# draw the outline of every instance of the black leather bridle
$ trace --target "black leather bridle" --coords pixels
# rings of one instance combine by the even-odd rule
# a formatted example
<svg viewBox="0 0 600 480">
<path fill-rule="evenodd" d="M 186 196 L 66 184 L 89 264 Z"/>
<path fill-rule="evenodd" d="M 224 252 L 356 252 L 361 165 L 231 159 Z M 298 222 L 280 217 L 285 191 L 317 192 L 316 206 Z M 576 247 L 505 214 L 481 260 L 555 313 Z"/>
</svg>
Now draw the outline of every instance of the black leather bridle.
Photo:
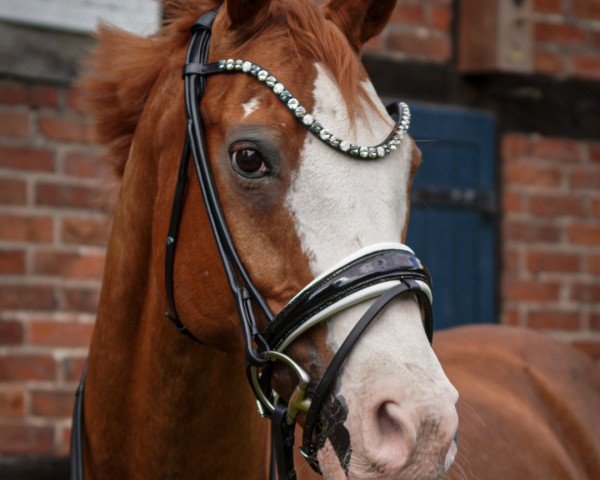
<svg viewBox="0 0 600 480">
<path fill-rule="evenodd" d="M 255 286 L 236 249 L 225 219 L 212 177 L 205 145 L 200 109 L 200 102 L 205 92 L 206 76 L 239 71 L 227 68 L 226 62 L 207 63 L 212 25 L 218 10 L 213 10 L 201 16 L 192 27 L 192 36 L 183 70 L 187 131 L 180 164 L 166 244 L 165 263 L 165 286 L 168 309 L 167 315 L 179 332 L 199 343 L 204 343 L 184 325 L 177 313 L 174 288 L 175 253 L 187 182 L 190 158 L 192 159 L 210 224 L 236 306 L 242 332 L 249 384 L 256 396 L 259 414 L 270 419 L 274 458 L 279 479 L 296 479 L 293 457 L 294 432 L 298 411 L 306 412 L 301 452 L 314 470 L 319 471 L 317 453 L 323 441 L 319 415 L 346 358 L 357 341 L 379 313 L 393 300 L 402 295 L 411 294 L 416 297 L 421 309 L 425 331 L 430 343 L 433 335 L 431 304 L 431 279 L 425 267 L 408 247 L 397 244 L 382 244 L 361 250 L 317 278 L 294 297 L 278 315 L 273 314 L 264 298 Z M 314 391 L 308 374 L 292 359 L 284 353 L 285 349 L 306 330 L 355 304 L 371 298 L 376 299 L 353 328 L 336 353 Z M 71 480 L 83 480 L 82 432 L 83 396 L 85 369 L 77 392 L 71 439 Z M 270 385 L 275 362 L 282 362 L 298 375 L 298 384 L 289 399 L 283 400 Z M 267 327 L 261 331 L 255 316 L 255 310 L 264 317 Z M 353 155 L 361 160 L 358 149 Z M 385 141 L 393 143 L 393 134 Z M 402 124 L 399 116 L 396 126 Z"/>
</svg>

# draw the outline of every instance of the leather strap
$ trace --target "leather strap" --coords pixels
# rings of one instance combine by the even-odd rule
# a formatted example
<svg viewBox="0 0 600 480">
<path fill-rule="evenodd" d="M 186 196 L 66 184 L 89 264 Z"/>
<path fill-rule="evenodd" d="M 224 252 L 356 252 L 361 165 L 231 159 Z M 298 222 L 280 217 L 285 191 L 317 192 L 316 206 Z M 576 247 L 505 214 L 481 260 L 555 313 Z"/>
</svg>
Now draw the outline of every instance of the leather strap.
<svg viewBox="0 0 600 480">
<path fill-rule="evenodd" d="M 379 313 L 393 300 L 402 294 L 411 293 L 422 293 L 420 289 L 416 290 L 410 284 L 402 283 L 387 292 L 371 305 L 348 335 L 334 356 L 319 384 L 312 398 L 310 407 L 307 413 L 303 431 L 303 444 L 301 449 L 303 454 L 314 469 L 319 472 L 318 462 L 316 458 L 318 447 L 313 440 L 313 434 L 318 420 L 318 416 L 325 400 L 331 389 L 340 369 L 346 358 L 358 340 Z"/>
<path fill-rule="evenodd" d="M 75 395 L 75 401 L 72 419 L 72 423 L 70 445 L 70 459 L 71 465 L 70 480 L 84 480 L 83 451 L 83 405 L 85 381 L 87 370 L 87 365 L 84 365 L 83 371 Z"/>
<path fill-rule="evenodd" d="M 287 408 L 281 404 L 277 404 L 271 415 L 271 435 L 273 446 L 273 452 L 277 467 L 277 471 L 279 480 L 296 480 L 296 474 L 294 467 L 293 452 L 294 439 L 295 421 L 291 426 L 287 422 Z"/>
</svg>

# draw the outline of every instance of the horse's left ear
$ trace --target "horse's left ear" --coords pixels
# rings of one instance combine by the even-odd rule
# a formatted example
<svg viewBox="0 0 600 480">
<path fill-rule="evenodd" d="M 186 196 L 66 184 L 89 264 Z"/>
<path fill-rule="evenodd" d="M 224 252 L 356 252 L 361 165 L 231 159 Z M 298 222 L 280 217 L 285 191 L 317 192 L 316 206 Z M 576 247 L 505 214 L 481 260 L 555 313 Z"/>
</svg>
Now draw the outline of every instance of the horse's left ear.
<svg viewBox="0 0 600 480">
<path fill-rule="evenodd" d="M 329 4 L 325 7 L 325 13 L 326 17 L 335 23 L 346 36 L 355 49 L 359 51 L 364 43 L 381 32 L 389 20 L 393 10 L 396 4 L 396 0 L 331 0 Z"/>
</svg>

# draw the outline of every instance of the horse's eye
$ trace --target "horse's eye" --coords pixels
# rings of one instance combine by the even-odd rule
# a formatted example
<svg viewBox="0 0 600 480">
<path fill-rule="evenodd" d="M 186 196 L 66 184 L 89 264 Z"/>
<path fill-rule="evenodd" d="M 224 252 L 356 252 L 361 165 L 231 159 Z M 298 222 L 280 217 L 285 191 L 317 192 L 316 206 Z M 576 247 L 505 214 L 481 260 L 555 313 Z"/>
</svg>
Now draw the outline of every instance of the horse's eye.
<svg viewBox="0 0 600 480">
<path fill-rule="evenodd" d="M 241 175 L 248 178 L 259 178 L 269 174 L 269 169 L 259 152 L 252 149 L 243 149 L 232 152 L 231 159 L 234 170 Z"/>
</svg>

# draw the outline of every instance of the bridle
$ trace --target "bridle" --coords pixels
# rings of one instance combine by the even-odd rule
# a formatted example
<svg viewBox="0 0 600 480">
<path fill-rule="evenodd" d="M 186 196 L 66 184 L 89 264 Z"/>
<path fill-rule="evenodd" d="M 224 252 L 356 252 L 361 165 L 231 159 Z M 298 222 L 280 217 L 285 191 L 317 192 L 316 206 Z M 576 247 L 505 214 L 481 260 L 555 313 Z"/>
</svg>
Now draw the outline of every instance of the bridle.
<svg viewBox="0 0 600 480">
<path fill-rule="evenodd" d="M 374 161 L 396 150 L 408 128 L 409 118 L 408 107 L 401 103 L 387 110 L 398 115 L 394 130 L 384 141 L 375 146 L 363 147 L 346 142 L 325 129 L 273 75 L 252 62 L 233 59 L 207 63 L 212 24 L 219 10 L 215 9 L 202 15 L 192 26 L 192 36 L 183 70 L 187 131 L 181 158 L 166 244 L 165 261 L 165 287 L 168 309 L 165 315 L 171 320 L 179 332 L 203 345 L 203 341 L 186 328 L 177 313 L 174 288 L 175 254 L 191 157 L 210 224 L 230 288 L 235 300 L 242 333 L 249 385 L 256 396 L 259 415 L 270 420 L 274 459 L 279 479 L 296 479 L 293 457 L 294 432 L 298 411 L 306 412 L 301 452 L 313 469 L 319 473 L 317 453 L 323 441 L 319 414 L 346 358 L 356 342 L 380 312 L 393 300 L 402 295 L 411 294 L 417 298 L 421 310 L 425 332 L 431 343 L 433 337 L 431 278 L 422 263 L 407 246 L 400 244 L 377 244 L 360 250 L 325 272 L 300 291 L 277 315 L 273 314 L 264 298 L 255 286 L 237 251 L 225 219 L 211 173 L 199 109 L 206 85 L 206 75 L 244 73 L 253 76 L 272 90 L 308 131 L 330 147 L 359 161 Z M 309 329 L 353 305 L 376 298 L 338 349 L 314 391 L 309 391 L 312 379 L 285 351 L 291 343 Z M 85 369 L 77 391 L 71 439 L 71 480 L 83 480 L 82 430 L 83 395 Z M 271 387 L 273 368 L 278 361 L 292 369 L 298 379 L 298 383 L 289 399 L 284 400 Z M 261 331 L 256 320 L 255 309 L 265 318 L 267 327 Z"/>
</svg>

